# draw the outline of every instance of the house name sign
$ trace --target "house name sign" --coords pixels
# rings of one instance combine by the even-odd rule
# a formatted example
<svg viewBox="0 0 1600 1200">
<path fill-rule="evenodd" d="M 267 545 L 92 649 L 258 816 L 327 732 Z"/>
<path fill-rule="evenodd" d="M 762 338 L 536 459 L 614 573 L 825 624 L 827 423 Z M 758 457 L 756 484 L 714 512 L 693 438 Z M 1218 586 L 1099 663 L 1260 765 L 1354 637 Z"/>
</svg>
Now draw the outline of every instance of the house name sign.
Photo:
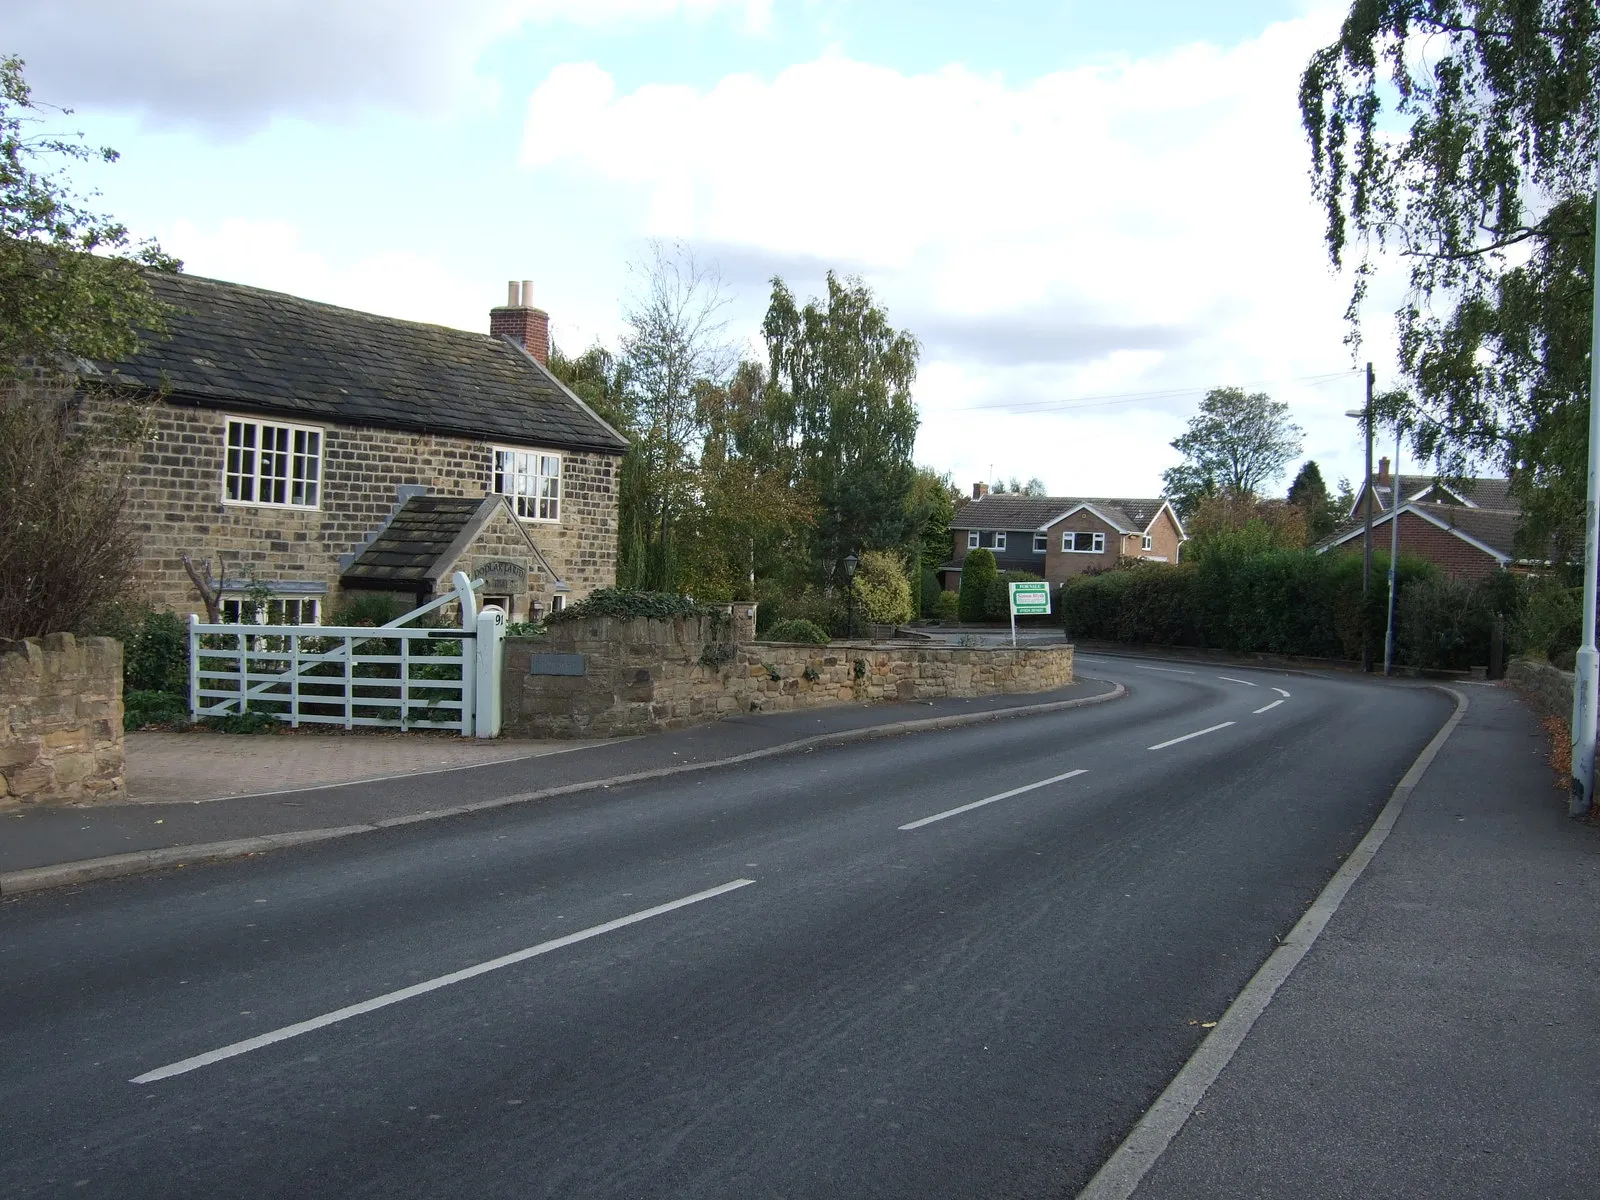
<svg viewBox="0 0 1600 1200">
<path fill-rule="evenodd" d="M 490 560 L 477 565 L 474 574 L 483 579 L 485 592 L 489 594 L 517 594 L 527 590 L 528 569 L 524 566 L 511 560 Z"/>
</svg>

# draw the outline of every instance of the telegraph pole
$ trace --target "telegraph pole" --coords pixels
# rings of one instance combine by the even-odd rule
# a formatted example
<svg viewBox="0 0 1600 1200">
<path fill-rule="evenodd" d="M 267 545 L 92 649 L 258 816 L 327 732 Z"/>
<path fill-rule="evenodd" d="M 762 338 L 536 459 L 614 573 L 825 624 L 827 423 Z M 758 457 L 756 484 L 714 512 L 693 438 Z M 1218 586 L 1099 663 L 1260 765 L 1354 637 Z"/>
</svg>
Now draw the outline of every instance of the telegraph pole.
<svg viewBox="0 0 1600 1200">
<path fill-rule="evenodd" d="M 1576 654 L 1571 733 L 1571 775 L 1569 813 L 1574 817 L 1586 815 L 1592 806 L 1596 739 L 1596 714 L 1600 704 L 1600 684 L 1596 672 L 1596 572 L 1600 557 L 1600 472 L 1600 154 L 1597 154 L 1596 172 L 1595 269 L 1592 279 L 1594 291 L 1592 306 L 1591 365 L 1585 549 L 1581 645 Z"/>
</svg>

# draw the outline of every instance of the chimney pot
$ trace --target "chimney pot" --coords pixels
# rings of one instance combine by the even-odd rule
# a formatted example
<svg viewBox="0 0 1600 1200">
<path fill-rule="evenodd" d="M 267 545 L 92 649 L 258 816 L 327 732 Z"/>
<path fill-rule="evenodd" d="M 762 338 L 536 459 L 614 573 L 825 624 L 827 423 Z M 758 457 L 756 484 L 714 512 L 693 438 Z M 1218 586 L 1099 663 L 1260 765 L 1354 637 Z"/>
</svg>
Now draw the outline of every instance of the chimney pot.
<svg viewBox="0 0 1600 1200">
<path fill-rule="evenodd" d="M 549 347 L 549 314 L 532 306 L 532 284 L 530 280 L 508 281 L 508 301 L 506 306 L 490 309 L 490 337 L 509 337 L 523 346 L 529 354 L 543 365 L 548 365 Z"/>
</svg>

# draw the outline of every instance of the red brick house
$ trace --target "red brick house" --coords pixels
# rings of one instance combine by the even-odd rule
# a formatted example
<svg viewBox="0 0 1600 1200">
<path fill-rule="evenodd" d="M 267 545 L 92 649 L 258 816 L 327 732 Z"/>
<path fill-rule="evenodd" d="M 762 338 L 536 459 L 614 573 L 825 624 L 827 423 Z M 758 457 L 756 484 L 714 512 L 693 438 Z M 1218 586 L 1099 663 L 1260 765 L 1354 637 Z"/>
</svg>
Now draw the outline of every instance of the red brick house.
<svg viewBox="0 0 1600 1200">
<path fill-rule="evenodd" d="M 1059 584 L 1091 568 L 1107 569 L 1128 558 L 1176 563 L 1186 535 L 1169 502 L 1159 498 L 1035 497 L 1018 494 L 990 495 L 981 484 L 974 486 L 974 499 L 962 505 L 951 520 L 952 556 L 939 570 L 942 588 L 959 591 L 962 562 L 971 549 L 984 548 L 993 550 L 999 570 L 1028 572 Z"/>
<path fill-rule="evenodd" d="M 1509 480 L 1491 477 L 1444 481 L 1432 476 L 1391 476 L 1388 458 L 1382 458 L 1378 470 L 1354 502 L 1346 523 L 1316 547 L 1317 551 L 1361 552 L 1366 506 L 1372 505 L 1374 549 L 1387 552 L 1393 536 L 1391 522 L 1398 520 L 1400 552 L 1435 562 L 1448 578 L 1478 580 L 1504 568 L 1535 565 L 1515 559 L 1514 542 L 1523 514 L 1510 492 Z"/>
</svg>

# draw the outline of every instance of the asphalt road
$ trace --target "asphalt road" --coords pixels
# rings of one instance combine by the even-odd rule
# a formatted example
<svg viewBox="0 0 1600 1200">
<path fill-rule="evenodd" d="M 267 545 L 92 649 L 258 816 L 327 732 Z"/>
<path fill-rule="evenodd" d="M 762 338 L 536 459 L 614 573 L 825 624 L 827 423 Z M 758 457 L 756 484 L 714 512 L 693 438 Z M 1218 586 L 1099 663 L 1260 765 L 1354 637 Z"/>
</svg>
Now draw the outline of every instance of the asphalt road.
<svg viewBox="0 0 1600 1200">
<path fill-rule="evenodd" d="M 1452 709 L 1439 691 L 1352 679 L 1084 656 L 1079 672 L 1127 683 L 1127 699 L 1081 710 L 832 748 L 289 851 L 254 861 L 22 896 L 0 906 L 0 1196 L 1071 1197 L 1092 1175 L 1366 830 L 1397 780 Z"/>
</svg>

